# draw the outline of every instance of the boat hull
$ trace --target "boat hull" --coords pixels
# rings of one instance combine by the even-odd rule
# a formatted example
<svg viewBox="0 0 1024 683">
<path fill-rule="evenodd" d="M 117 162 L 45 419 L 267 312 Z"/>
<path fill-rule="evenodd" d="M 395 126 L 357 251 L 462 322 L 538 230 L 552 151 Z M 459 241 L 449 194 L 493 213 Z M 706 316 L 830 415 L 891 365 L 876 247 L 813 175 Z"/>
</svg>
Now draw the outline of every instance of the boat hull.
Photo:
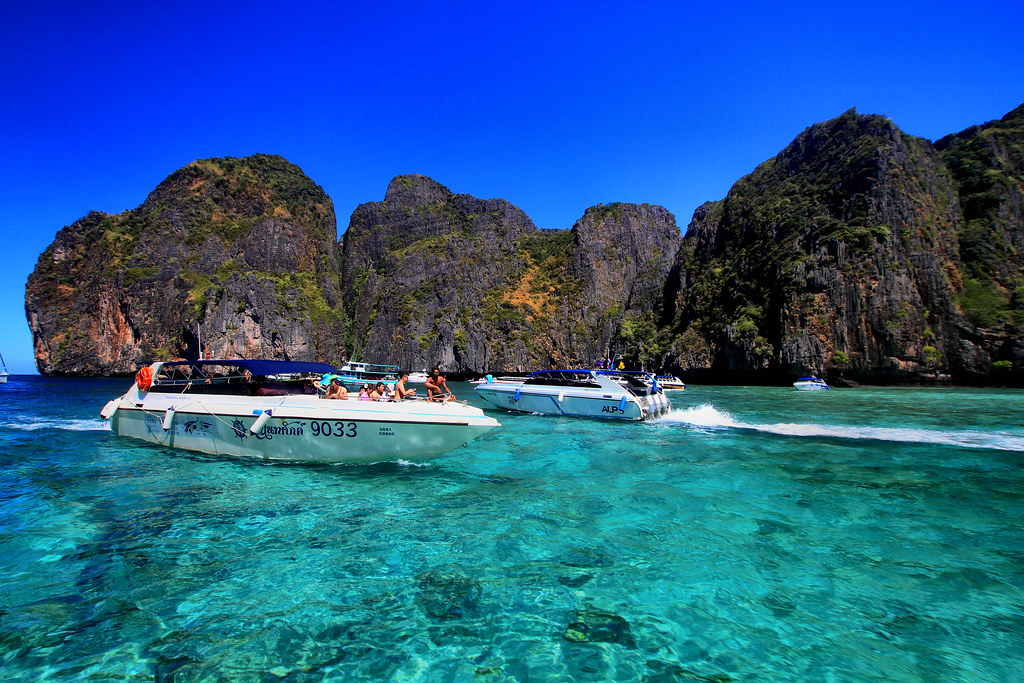
<svg viewBox="0 0 1024 683">
<path fill-rule="evenodd" d="M 179 396 L 150 394 L 141 401 L 133 401 L 130 392 L 114 406 L 108 405 L 112 429 L 116 434 L 164 446 L 211 454 L 277 461 L 321 463 L 364 463 L 401 460 L 418 462 L 430 460 L 485 433 L 500 424 L 476 408 L 458 404 L 415 402 L 384 403 L 361 401 L 335 401 L 305 397 L 292 397 L 289 402 L 275 401 L 280 405 L 268 406 L 266 401 L 247 397 L 205 397 L 201 400 L 185 399 Z M 265 410 L 270 410 L 270 416 L 262 417 Z M 255 433 L 251 428 L 260 420 Z"/>
</svg>

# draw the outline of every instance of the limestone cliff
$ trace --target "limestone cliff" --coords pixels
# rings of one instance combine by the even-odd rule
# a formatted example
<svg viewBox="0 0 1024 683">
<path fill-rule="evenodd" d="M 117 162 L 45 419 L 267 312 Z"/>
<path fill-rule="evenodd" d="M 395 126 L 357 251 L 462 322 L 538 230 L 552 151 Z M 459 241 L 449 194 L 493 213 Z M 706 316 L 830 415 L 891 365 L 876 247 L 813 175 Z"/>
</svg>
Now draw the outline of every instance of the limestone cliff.
<svg viewBox="0 0 1024 683">
<path fill-rule="evenodd" d="M 506 201 L 457 194 L 432 179 L 410 174 L 392 179 L 383 199 L 356 208 L 339 245 L 331 199 L 295 166 L 276 156 L 200 160 L 172 174 L 137 208 L 114 216 L 94 212 L 60 231 L 28 280 L 26 306 L 40 371 L 48 375 L 130 373 L 139 360 L 198 355 L 198 332 L 211 355 L 395 363 L 414 370 L 439 363 L 449 373 L 472 374 L 591 364 L 605 355 L 623 356 L 629 365 L 682 371 L 697 381 L 783 382 L 812 372 L 845 381 L 892 382 L 934 379 L 1024 385 L 1024 105 L 1001 119 L 931 142 L 907 135 L 886 118 L 848 113 L 808 128 L 780 153 L 737 181 L 724 199 L 699 206 L 684 237 L 666 208 L 616 202 L 588 208 L 570 230 L 539 230 L 524 212 Z"/>
<path fill-rule="evenodd" d="M 136 362 L 154 358 L 198 357 L 199 334 L 209 355 L 306 359 L 337 357 L 340 351 L 341 326 L 335 215 L 330 198 L 295 166 L 279 157 L 259 155 L 242 159 L 211 159 L 194 162 L 167 177 L 138 208 L 114 216 L 94 212 L 60 231 L 52 245 L 42 254 L 26 287 L 26 311 L 34 340 L 37 365 L 42 374 L 97 375 L 134 372 Z"/>
<path fill-rule="evenodd" d="M 522 371 L 555 365 L 590 364 L 606 354 L 631 306 L 644 305 L 649 312 L 660 307 L 660 292 L 682 238 L 671 214 L 659 207 L 618 204 L 590 209 L 571 230 L 538 230 L 522 211 L 501 199 L 483 200 L 453 193 L 428 177 L 409 175 L 393 179 L 383 201 L 358 206 L 344 237 L 343 284 L 351 326 L 348 342 L 354 357 L 391 361 L 414 369 L 438 364 L 452 372 Z"/>
<path fill-rule="evenodd" d="M 960 252 L 965 224 L 956 182 L 938 151 L 928 141 L 908 136 L 882 116 L 860 116 L 851 110 L 837 119 L 810 127 L 782 152 L 736 183 L 723 201 L 707 204 L 696 211 L 680 261 L 681 282 L 671 348 L 683 367 L 713 375 L 778 377 L 815 373 L 866 381 L 900 381 L 947 374 L 960 381 L 977 381 L 989 375 L 1001 348 L 1021 330 L 1011 325 L 994 333 L 972 323 L 964 314 L 965 264 Z M 1020 265 L 1007 264 L 1010 279 L 1021 276 Z"/>
</svg>

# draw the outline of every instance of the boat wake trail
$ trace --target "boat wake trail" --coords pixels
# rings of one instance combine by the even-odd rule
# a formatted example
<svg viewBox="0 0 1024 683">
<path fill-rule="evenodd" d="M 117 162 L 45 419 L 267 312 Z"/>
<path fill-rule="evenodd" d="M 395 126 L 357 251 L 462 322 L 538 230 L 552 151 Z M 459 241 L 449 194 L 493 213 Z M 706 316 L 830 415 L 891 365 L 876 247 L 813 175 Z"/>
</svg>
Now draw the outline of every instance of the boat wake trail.
<svg viewBox="0 0 1024 683">
<path fill-rule="evenodd" d="M 1001 432 L 936 430 L 920 428 L 881 427 L 790 423 L 765 424 L 743 423 L 727 412 L 718 410 L 708 403 L 691 408 L 675 410 L 651 422 L 655 424 L 666 425 L 675 424 L 712 430 L 721 429 L 738 429 L 794 437 L 818 437 L 932 444 L 1011 451 L 1024 451 L 1024 436 Z"/>
<path fill-rule="evenodd" d="M 0 429 L 16 431 L 33 431 L 50 429 L 82 432 L 87 431 L 109 431 L 109 425 L 104 421 L 96 419 L 77 420 L 71 419 L 41 419 L 36 416 L 22 421 L 16 421 L 6 420 L 0 423 Z"/>
</svg>

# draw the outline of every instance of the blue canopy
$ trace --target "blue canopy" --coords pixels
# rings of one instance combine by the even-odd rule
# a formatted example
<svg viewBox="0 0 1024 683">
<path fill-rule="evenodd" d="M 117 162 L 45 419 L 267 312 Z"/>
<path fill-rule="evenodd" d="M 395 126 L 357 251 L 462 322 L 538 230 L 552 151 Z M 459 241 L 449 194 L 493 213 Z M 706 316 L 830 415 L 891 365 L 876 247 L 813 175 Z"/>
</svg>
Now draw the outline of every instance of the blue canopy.
<svg viewBox="0 0 1024 683">
<path fill-rule="evenodd" d="M 201 367 L 218 365 L 235 367 L 242 371 L 247 371 L 254 376 L 301 373 L 315 373 L 319 374 L 334 373 L 335 369 L 332 365 L 325 363 L 297 361 L 267 360 L 224 359 L 220 360 L 174 361 L 162 363 L 164 367 L 179 366 Z"/>
</svg>

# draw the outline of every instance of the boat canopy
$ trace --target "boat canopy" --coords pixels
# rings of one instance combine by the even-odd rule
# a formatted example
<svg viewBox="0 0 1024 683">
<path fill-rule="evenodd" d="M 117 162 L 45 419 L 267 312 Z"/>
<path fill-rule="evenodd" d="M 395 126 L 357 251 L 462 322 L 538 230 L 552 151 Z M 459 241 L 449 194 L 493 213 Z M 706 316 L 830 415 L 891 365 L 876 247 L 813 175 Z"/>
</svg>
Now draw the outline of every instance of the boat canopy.
<svg viewBox="0 0 1024 683">
<path fill-rule="evenodd" d="M 231 366 L 237 368 L 241 371 L 247 371 L 253 376 L 264 376 L 286 374 L 314 373 L 321 374 L 336 372 L 335 368 L 327 363 L 299 361 L 266 360 L 225 359 L 218 360 L 172 361 L 162 363 L 163 368 L 182 366 L 201 368 L 208 366 Z"/>
</svg>

